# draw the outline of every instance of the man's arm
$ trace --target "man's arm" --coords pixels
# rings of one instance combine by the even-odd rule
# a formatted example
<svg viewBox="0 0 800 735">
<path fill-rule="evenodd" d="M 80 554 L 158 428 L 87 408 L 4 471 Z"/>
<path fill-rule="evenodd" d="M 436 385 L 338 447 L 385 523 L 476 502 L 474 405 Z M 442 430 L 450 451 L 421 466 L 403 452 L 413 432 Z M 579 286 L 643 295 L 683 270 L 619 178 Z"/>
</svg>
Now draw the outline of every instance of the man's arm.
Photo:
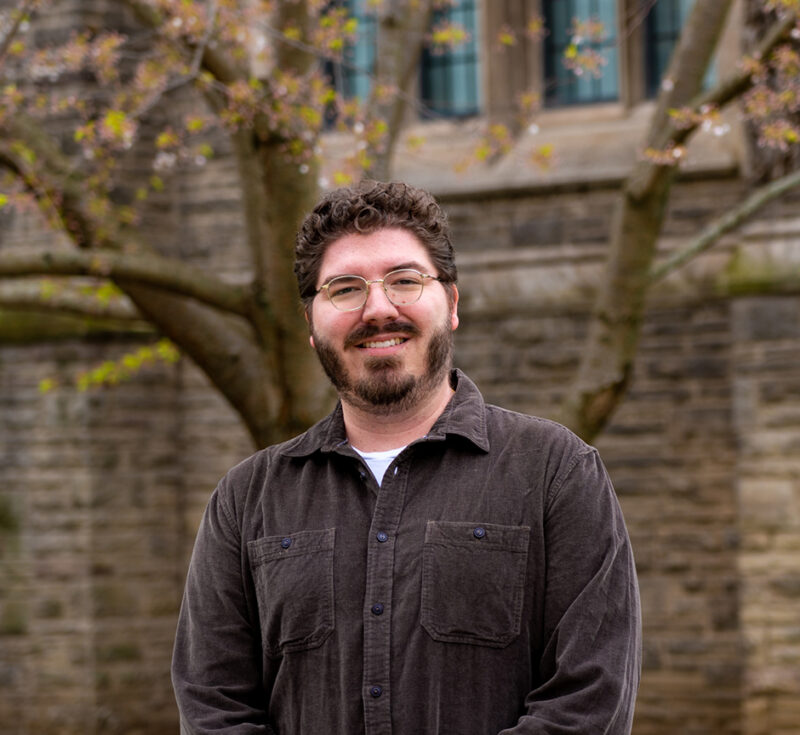
<svg viewBox="0 0 800 735">
<path fill-rule="evenodd" d="M 209 502 L 200 525 L 189 569 L 180 613 L 172 662 L 172 681 L 180 713 L 181 735 L 275 735 L 267 722 L 267 693 L 263 690 L 261 666 L 262 657 L 257 610 L 253 610 L 245 590 L 240 534 L 218 488 Z"/>
<path fill-rule="evenodd" d="M 513 728 L 503 730 L 500 735 L 629 735 L 641 669 L 641 615 L 637 581 L 631 547 L 617 499 L 606 472 L 595 450 L 587 449 L 579 453 L 554 484 L 546 505 L 545 534 L 547 559 L 543 647 L 538 674 L 539 686 L 528 694 L 524 704 L 526 713 Z"/>
</svg>

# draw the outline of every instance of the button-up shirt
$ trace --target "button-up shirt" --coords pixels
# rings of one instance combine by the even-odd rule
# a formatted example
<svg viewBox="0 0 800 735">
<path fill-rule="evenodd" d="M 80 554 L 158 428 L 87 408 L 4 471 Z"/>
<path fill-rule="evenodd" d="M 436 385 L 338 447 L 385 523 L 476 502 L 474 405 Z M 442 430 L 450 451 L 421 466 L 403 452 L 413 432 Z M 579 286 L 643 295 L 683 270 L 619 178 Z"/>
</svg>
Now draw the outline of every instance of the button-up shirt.
<svg viewBox="0 0 800 735">
<path fill-rule="evenodd" d="M 476 735 L 629 733 L 640 670 L 640 610 L 633 556 L 616 496 L 596 451 L 558 424 L 485 404 L 475 385 L 457 370 L 451 377 L 457 391 L 428 434 L 404 448 L 387 470 L 380 487 L 347 440 L 340 406 L 300 437 L 261 451 L 232 469 L 215 489 L 201 523 L 187 578 L 174 652 L 173 677 L 183 733 L 306 735 Z"/>
</svg>

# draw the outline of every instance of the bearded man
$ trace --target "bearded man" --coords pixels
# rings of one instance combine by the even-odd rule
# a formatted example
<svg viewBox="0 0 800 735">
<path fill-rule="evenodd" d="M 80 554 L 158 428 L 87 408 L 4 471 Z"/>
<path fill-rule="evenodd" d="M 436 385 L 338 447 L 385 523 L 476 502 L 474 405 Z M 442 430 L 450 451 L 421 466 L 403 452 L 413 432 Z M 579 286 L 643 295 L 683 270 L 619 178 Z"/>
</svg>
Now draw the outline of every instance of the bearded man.
<svg viewBox="0 0 800 735">
<path fill-rule="evenodd" d="M 199 529 L 186 584 L 173 657 L 173 681 L 184 735 L 513 735 L 626 735 L 630 733 L 641 662 L 640 604 L 632 552 L 617 498 L 597 452 L 560 425 L 486 404 L 473 381 L 452 366 L 453 333 L 459 324 L 457 274 L 446 216 L 430 194 L 405 184 L 368 183 L 328 193 L 306 218 L 297 236 L 295 270 L 314 348 L 340 399 L 333 413 L 300 436 L 261 451 L 229 471 L 212 495 Z"/>
</svg>

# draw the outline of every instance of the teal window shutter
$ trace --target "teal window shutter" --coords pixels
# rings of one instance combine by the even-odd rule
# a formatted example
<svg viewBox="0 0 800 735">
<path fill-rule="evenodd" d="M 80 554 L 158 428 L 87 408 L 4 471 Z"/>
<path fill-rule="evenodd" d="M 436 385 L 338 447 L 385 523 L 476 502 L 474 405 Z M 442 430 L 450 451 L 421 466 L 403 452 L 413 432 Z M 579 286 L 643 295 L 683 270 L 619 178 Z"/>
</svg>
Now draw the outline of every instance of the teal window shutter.
<svg viewBox="0 0 800 735">
<path fill-rule="evenodd" d="M 346 0 L 346 6 L 350 14 L 358 20 L 358 29 L 355 43 L 348 45 L 344 52 L 344 57 L 342 67 L 342 85 L 341 92 L 345 98 L 356 98 L 364 100 L 368 97 L 372 83 L 372 76 L 375 67 L 376 47 L 376 21 L 374 15 L 367 12 L 366 0 Z"/>
<path fill-rule="evenodd" d="M 617 3 L 613 0 L 543 0 L 543 13 L 548 34 L 544 42 L 545 65 L 545 104 L 550 107 L 613 101 L 619 98 L 618 66 L 619 60 L 617 37 Z M 602 56 L 605 63 L 598 68 L 598 73 L 584 72 L 579 75 L 565 66 L 565 52 L 571 44 L 574 18 L 581 22 L 598 21 L 603 25 L 603 39 L 583 40 L 578 47 L 581 51 L 589 50 Z"/>
<path fill-rule="evenodd" d="M 645 53 L 647 92 L 648 97 L 657 97 L 662 76 L 667 70 L 672 52 L 680 34 L 681 29 L 694 0 L 657 0 L 647 17 L 645 43 Z"/>
<path fill-rule="evenodd" d="M 432 22 L 433 29 L 443 23 L 452 23 L 464 28 L 468 34 L 468 40 L 448 49 L 426 48 L 423 53 L 420 76 L 420 93 L 424 117 L 466 117 L 478 114 L 481 106 L 479 76 L 478 14 L 475 0 L 460 0 L 452 6 L 435 12 Z"/>
<path fill-rule="evenodd" d="M 661 80 L 669 65 L 670 58 L 683 26 L 695 1 L 693 0 L 656 0 L 655 4 L 648 14 L 645 32 L 646 93 L 648 97 L 654 97 L 658 95 Z M 716 79 L 716 71 L 712 63 L 704 81 L 706 87 L 711 86 Z"/>
<path fill-rule="evenodd" d="M 470 34 L 468 40 L 450 49 L 440 50 L 426 48 L 421 59 L 420 90 L 423 117 L 463 117 L 477 114 L 480 109 L 478 33 L 478 12 L 475 0 L 460 0 L 452 6 L 435 12 L 432 27 L 444 22 L 459 24 Z M 374 14 L 368 11 L 367 0 L 345 0 L 349 13 L 358 20 L 358 32 L 356 40 L 346 48 L 341 62 L 326 64 L 327 72 L 332 79 L 337 90 L 346 98 L 366 99 L 371 89 L 377 53 L 381 52 L 377 45 L 376 20 Z"/>
</svg>

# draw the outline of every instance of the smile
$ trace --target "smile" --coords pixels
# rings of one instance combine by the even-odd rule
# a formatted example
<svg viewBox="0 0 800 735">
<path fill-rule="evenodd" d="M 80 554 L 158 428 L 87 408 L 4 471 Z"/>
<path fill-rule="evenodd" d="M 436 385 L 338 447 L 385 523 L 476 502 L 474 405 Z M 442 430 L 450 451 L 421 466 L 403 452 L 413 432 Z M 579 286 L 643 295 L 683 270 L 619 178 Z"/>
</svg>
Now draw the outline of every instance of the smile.
<svg viewBox="0 0 800 735">
<path fill-rule="evenodd" d="M 380 341 L 370 341 L 362 343 L 359 347 L 368 349 L 377 348 L 385 348 L 401 344 L 406 341 L 406 338 L 397 337 Z"/>
</svg>

